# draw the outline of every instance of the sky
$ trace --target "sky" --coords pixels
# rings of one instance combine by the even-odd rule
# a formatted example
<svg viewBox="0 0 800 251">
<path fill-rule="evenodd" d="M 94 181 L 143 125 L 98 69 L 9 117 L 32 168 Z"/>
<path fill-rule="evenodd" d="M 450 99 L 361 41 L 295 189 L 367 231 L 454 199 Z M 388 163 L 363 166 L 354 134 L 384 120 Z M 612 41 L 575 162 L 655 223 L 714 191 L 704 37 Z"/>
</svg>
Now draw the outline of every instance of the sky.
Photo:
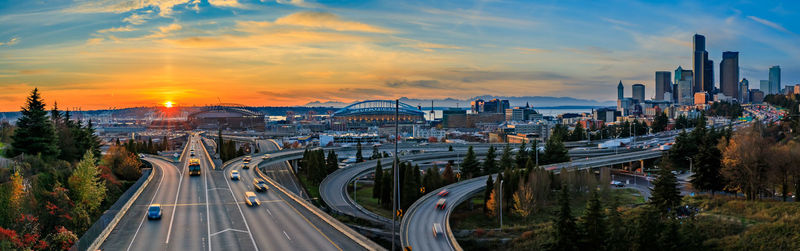
<svg viewBox="0 0 800 251">
<path fill-rule="evenodd" d="M 563 96 L 604 101 L 616 99 L 616 85 L 621 79 L 629 96 L 631 83 L 645 83 L 648 97 L 653 97 L 654 71 L 674 71 L 679 65 L 691 69 L 691 36 L 696 33 L 706 35 L 709 58 L 715 61 L 715 81 L 719 80 L 719 64 L 723 51 L 739 51 L 740 77 L 748 79 L 755 89 L 760 79 L 767 79 L 769 66 L 781 65 L 783 85 L 800 83 L 800 4 L 796 1 L 508 1 L 502 0 L 406 1 L 222 0 L 41 0 L 19 1 L 0 0 L 0 111 L 17 111 L 33 88 L 39 87 L 48 105 L 58 102 L 60 109 L 99 109 L 161 105 L 168 101 L 183 106 L 227 103 L 263 106 L 301 105 L 314 101 L 349 101 L 406 97 L 422 99 L 455 98 L 463 99 L 481 95 L 512 96 Z"/>
</svg>

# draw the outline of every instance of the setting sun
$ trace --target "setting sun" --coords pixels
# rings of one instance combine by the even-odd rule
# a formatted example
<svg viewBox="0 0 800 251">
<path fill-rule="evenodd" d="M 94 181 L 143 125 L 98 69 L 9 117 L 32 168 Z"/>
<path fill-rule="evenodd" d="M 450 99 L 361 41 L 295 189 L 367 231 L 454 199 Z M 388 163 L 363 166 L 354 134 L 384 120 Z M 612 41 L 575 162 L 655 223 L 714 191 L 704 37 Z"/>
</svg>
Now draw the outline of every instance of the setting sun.
<svg viewBox="0 0 800 251">
<path fill-rule="evenodd" d="M 173 103 L 170 101 L 166 101 L 164 104 L 164 105 L 166 108 L 170 108 L 173 107 Z"/>
</svg>

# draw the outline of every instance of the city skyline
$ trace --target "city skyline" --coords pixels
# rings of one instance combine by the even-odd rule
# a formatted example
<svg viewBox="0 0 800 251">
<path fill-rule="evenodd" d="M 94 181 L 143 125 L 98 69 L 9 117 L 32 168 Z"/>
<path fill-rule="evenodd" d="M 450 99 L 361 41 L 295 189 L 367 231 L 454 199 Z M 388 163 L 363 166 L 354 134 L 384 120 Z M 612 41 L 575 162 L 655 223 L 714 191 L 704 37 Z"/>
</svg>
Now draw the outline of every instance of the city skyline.
<svg viewBox="0 0 800 251">
<path fill-rule="evenodd" d="M 799 65 L 791 60 L 800 57 L 800 45 L 795 43 L 800 25 L 790 20 L 796 16 L 794 3 L 625 3 L 634 14 L 612 9 L 612 2 L 583 4 L 557 3 L 438 2 L 425 4 L 378 2 L 347 3 L 298 1 L 234 1 L 153 1 L 131 4 L 127 1 L 32 3 L 0 3 L 0 57 L 5 58 L 0 64 L 0 111 L 15 111 L 33 86 L 48 94 L 48 105 L 57 100 L 62 107 L 81 107 L 86 110 L 114 107 L 149 106 L 172 102 L 178 105 L 203 105 L 217 101 L 258 105 L 300 105 L 315 101 L 351 101 L 375 98 L 467 98 L 481 95 L 532 96 L 565 96 L 602 101 L 614 100 L 613 89 L 620 79 L 627 87 L 640 82 L 646 86 L 645 100 L 656 96 L 653 72 L 692 68 L 692 34 L 704 34 L 709 61 L 722 62 L 722 51 L 738 51 L 739 77 L 756 81 L 768 79 L 769 66 L 780 65 L 782 86 L 800 82 Z M 720 88 L 721 74 L 714 79 L 715 87 Z M 717 65 L 712 74 L 720 73 Z"/>
</svg>

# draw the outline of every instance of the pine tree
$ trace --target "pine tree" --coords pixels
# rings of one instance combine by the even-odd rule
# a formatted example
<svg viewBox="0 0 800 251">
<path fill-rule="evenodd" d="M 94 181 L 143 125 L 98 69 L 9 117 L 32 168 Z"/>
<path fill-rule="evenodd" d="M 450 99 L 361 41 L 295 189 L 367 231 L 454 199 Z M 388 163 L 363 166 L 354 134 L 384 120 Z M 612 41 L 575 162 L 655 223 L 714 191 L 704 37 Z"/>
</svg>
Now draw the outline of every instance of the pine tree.
<svg viewBox="0 0 800 251">
<path fill-rule="evenodd" d="M 443 186 L 445 186 L 451 184 L 455 182 L 455 175 L 452 168 L 452 165 L 449 161 L 442 173 L 442 178 Z"/>
<path fill-rule="evenodd" d="M 23 154 L 32 155 L 40 154 L 46 158 L 56 158 L 59 154 L 59 150 L 57 147 L 57 139 L 53 125 L 47 115 L 43 101 L 38 91 L 36 87 L 27 99 L 26 106 L 21 109 L 21 117 L 17 118 L 16 127 L 13 137 L 12 149 L 13 155 Z"/>
<path fill-rule="evenodd" d="M 587 204 L 584 213 L 579 222 L 579 227 L 581 231 L 582 250 L 603 250 L 606 244 L 607 235 L 605 218 L 602 206 L 600 202 L 598 193 L 596 189 L 593 189 L 591 193 L 591 197 Z"/>
<path fill-rule="evenodd" d="M 334 150 L 332 149 L 331 149 L 328 154 L 325 166 L 325 175 L 318 181 L 322 181 L 322 179 L 329 174 L 339 169 L 338 162 L 338 157 Z"/>
<path fill-rule="evenodd" d="M 362 145 L 360 141 L 358 141 L 357 144 L 356 161 L 356 163 L 360 163 L 364 161 L 362 153 Z"/>
<path fill-rule="evenodd" d="M 541 157 L 541 162 L 544 164 L 558 163 L 567 162 L 570 160 L 568 152 L 560 138 L 551 136 L 547 141 L 545 147 L 544 153 Z"/>
<path fill-rule="evenodd" d="M 484 193 L 484 202 L 483 211 L 488 214 L 488 204 L 491 198 L 490 197 L 494 187 L 494 182 L 492 178 L 492 175 L 489 175 L 486 182 L 486 187 Z"/>
<path fill-rule="evenodd" d="M 383 179 L 383 173 L 380 159 L 378 159 L 377 162 L 375 169 L 375 174 L 373 190 L 373 198 L 380 199 L 380 194 L 382 183 L 381 183 Z"/>
<path fill-rule="evenodd" d="M 450 146 L 449 144 L 448 151 L 452 151 L 451 152 L 455 150 L 453 148 L 451 144 Z"/>
<path fill-rule="evenodd" d="M 487 174 L 496 173 L 499 171 L 498 168 L 496 160 L 495 161 L 496 155 L 496 151 L 493 145 L 490 145 L 489 149 L 488 149 L 486 158 L 484 162 L 483 163 L 483 174 Z"/>
<path fill-rule="evenodd" d="M 668 124 L 669 120 L 665 112 L 659 112 L 655 117 L 652 124 L 652 128 L 654 133 L 657 133 L 665 130 Z"/>
<path fill-rule="evenodd" d="M 500 169 L 503 170 L 516 168 L 514 165 L 514 159 L 513 159 L 510 145 L 506 144 L 505 148 L 503 150 L 500 161 Z"/>
<path fill-rule="evenodd" d="M 516 158 L 516 164 L 518 168 L 523 168 L 525 165 L 527 161 L 528 157 L 527 149 L 525 141 L 523 141 L 517 153 Z M 535 150 L 535 149 L 536 148 L 532 149 Z"/>
<path fill-rule="evenodd" d="M 674 213 L 674 209 L 680 204 L 682 196 L 680 195 L 680 191 L 678 187 L 677 179 L 668 167 L 661 167 L 658 173 L 658 176 L 653 183 L 653 187 L 651 190 L 651 198 L 649 202 L 657 211 L 663 215 L 665 215 L 671 212 Z"/>
<path fill-rule="evenodd" d="M 467 178 L 476 177 L 480 172 L 480 164 L 476 157 L 472 146 L 470 146 L 464 159 L 462 163 L 462 172 Z"/>
<path fill-rule="evenodd" d="M 722 168 L 722 153 L 717 146 L 718 141 L 713 134 L 716 133 L 708 133 L 703 138 L 698 147 L 698 152 L 693 158 L 693 173 L 691 182 L 693 187 L 700 190 L 709 191 L 713 194 L 723 189 L 725 184 L 724 179 L 721 172 Z"/>
<path fill-rule="evenodd" d="M 381 158 L 381 153 L 380 155 L 379 150 L 377 146 L 373 146 L 373 151 L 371 156 L 370 159 L 372 159 L 372 160 Z"/>
<path fill-rule="evenodd" d="M 531 141 L 531 151 L 529 151 L 529 160 L 533 161 L 534 165 L 534 166 L 538 166 L 538 162 L 537 161 L 541 154 L 539 151 L 539 143 L 538 139 L 535 139 Z M 525 164 L 527 165 L 527 160 Z"/>
<path fill-rule="evenodd" d="M 570 208 L 570 194 L 568 186 L 562 186 L 558 200 L 559 208 L 556 212 L 556 218 L 554 223 L 556 232 L 555 233 L 555 250 L 578 250 L 577 244 L 578 240 L 577 233 L 577 227 Z"/>
<path fill-rule="evenodd" d="M 579 141 L 584 139 L 585 131 L 583 126 L 581 123 L 577 123 L 575 127 L 571 133 L 570 132 L 570 137 L 569 137 L 571 141 Z"/>
<path fill-rule="evenodd" d="M 619 199 L 615 196 L 611 204 L 608 208 L 607 218 L 608 228 L 607 250 L 614 251 L 622 251 L 629 250 L 628 245 L 626 229 L 628 228 L 627 224 L 623 220 L 621 215 L 618 209 L 619 207 Z"/>
</svg>

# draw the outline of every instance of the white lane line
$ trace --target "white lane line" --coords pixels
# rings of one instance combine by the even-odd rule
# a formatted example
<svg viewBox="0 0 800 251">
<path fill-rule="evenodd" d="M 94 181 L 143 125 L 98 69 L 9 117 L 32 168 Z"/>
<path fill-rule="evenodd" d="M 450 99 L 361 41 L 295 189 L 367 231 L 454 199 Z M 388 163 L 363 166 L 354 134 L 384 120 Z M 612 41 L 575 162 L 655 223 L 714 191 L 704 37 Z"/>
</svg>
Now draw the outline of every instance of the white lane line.
<svg viewBox="0 0 800 251">
<path fill-rule="evenodd" d="M 143 223 L 146 217 L 146 216 L 147 215 L 143 216 L 141 221 L 127 249 L 128 250 L 130 250 Z M 161 185 L 164 179 L 164 172 L 162 169 L 161 174 L 161 178 L 158 185 L 156 190 L 152 198 L 151 199 L 150 204 L 152 204 L 154 200 L 157 195 Z"/>
<path fill-rule="evenodd" d="M 178 201 L 181 188 L 182 180 L 184 176 L 185 171 L 188 165 L 188 161 L 183 163 L 183 169 L 185 169 L 181 172 L 179 172 L 180 174 L 179 182 L 177 191 L 176 192 L 175 200 L 173 204 L 176 205 Z M 173 208 L 172 215 L 170 219 L 166 241 L 165 243 L 168 245 L 171 234 L 171 230 L 173 225 L 175 213 L 177 210 L 177 208 Z"/>
<path fill-rule="evenodd" d="M 229 231 L 233 231 L 238 232 L 247 233 L 247 231 L 243 230 L 228 228 L 226 229 L 212 234 L 209 236 L 213 236 Z"/>
<path fill-rule="evenodd" d="M 246 219 L 244 215 L 240 205 L 237 200 L 235 195 L 232 190 L 230 183 L 226 177 L 225 179 L 227 186 L 228 184 L 228 189 L 230 192 L 236 204 L 245 225 L 248 233 L 254 246 L 256 251 L 258 251 L 258 247 L 255 241 L 253 236 Z"/>
<path fill-rule="evenodd" d="M 283 231 L 283 232 L 287 239 L 291 241 L 291 239 L 285 231 Z"/>
<path fill-rule="evenodd" d="M 272 216 L 272 214 L 270 210 L 268 209 L 266 209 L 269 215 Z"/>
<path fill-rule="evenodd" d="M 212 250 L 211 241 L 210 230 L 211 232 L 210 225 L 210 212 L 208 200 L 208 174 L 209 170 L 207 167 L 206 171 L 202 172 L 206 175 L 204 175 L 205 191 L 206 213 L 207 228 L 208 250 L 210 251 Z M 203 147 L 203 151 L 206 151 L 204 145 Z M 211 161 L 209 158 L 207 161 Z"/>
</svg>

